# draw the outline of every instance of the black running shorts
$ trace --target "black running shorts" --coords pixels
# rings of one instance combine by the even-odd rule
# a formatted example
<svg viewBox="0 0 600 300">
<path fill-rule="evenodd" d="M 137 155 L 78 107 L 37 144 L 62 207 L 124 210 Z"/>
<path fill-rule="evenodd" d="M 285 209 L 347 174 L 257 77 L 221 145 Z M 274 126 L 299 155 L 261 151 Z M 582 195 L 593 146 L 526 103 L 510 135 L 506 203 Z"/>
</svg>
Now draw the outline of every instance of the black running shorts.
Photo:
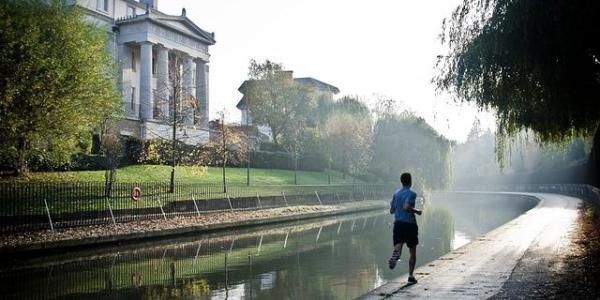
<svg viewBox="0 0 600 300">
<path fill-rule="evenodd" d="M 395 221 L 393 231 L 393 241 L 394 245 L 401 243 L 406 243 L 409 248 L 415 247 L 418 243 L 418 227 L 416 223 L 396 222 Z"/>
</svg>

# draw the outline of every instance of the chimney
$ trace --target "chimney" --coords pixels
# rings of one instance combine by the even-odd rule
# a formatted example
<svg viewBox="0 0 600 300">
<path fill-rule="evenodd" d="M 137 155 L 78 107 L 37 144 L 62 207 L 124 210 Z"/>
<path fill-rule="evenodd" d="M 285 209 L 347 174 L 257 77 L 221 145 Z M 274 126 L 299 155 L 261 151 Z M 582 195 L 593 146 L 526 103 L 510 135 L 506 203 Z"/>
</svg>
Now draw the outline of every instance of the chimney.
<svg viewBox="0 0 600 300">
<path fill-rule="evenodd" d="M 282 71 L 278 71 L 279 75 L 283 77 L 284 79 L 292 81 L 293 79 L 293 71 L 291 70 L 280 70 Z"/>
<path fill-rule="evenodd" d="M 157 4 L 158 0 L 140 0 L 140 4 L 141 3 L 145 4 L 151 8 L 155 9 L 156 10 L 158 9 Z"/>
</svg>

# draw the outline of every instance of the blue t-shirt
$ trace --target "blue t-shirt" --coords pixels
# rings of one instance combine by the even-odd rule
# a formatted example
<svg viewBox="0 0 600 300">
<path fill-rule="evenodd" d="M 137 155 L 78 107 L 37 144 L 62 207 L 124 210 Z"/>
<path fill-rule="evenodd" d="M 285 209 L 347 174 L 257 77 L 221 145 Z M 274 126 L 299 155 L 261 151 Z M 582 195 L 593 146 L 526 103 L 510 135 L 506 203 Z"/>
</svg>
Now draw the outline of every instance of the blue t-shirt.
<svg viewBox="0 0 600 300">
<path fill-rule="evenodd" d="M 391 208 L 395 209 L 395 222 L 416 223 L 416 219 L 414 213 L 409 213 L 404 210 L 405 206 L 408 202 L 414 208 L 416 199 L 416 193 L 408 188 L 403 188 L 396 191 L 393 195 L 392 200 L 390 204 Z"/>
</svg>

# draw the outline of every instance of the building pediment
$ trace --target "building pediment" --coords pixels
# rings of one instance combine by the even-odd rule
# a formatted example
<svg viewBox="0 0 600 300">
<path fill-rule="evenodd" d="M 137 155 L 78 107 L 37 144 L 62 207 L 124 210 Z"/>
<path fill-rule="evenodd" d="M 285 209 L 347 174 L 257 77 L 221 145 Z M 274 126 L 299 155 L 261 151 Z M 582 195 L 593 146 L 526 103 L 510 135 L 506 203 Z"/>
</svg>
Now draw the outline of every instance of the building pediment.
<svg viewBox="0 0 600 300">
<path fill-rule="evenodd" d="M 150 17 L 153 21 L 165 26 L 181 32 L 182 33 L 193 36 L 199 39 L 206 41 L 209 46 L 215 44 L 214 33 L 210 33 L 203 30 L 195 24 L 189 19 L 185 16 L 178 16 L 159 15 Z"/>
<path fill-rule="evenodd" d="M 188 37 L 201 42 L 207 45 L 214 45 L 215 43 L 214 34 L 203 30 L 185 16 L 172 16 L 159 13 L 151 13 L 149 14 L 145 14 L 123 18 L 116 20 L 116 24 L 120 27 L 126 27 L 133 24 L 147 22 L 155 24 L 168 30 Z"/>
</svg>

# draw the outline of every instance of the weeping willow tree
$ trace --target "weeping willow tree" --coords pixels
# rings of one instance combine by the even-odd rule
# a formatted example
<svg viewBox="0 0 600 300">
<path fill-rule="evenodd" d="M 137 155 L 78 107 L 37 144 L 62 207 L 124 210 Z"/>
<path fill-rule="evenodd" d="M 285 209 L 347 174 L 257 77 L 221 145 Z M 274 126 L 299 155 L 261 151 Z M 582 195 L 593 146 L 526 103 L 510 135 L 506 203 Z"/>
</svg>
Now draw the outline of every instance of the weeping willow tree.
<svg viewBox="0 0 600 300">
<path fill-rule="evenodd" d="M 600 29 L 596 22 L 600 17 L 600 1 L 592 0 L 576 1 L 484 0 L 463 0 L 449 19 L 444 21 L 442 40 L 449 52 L 438 57 L 438 75 L 433 79 L 439 91 L 449 92 L 460 101 L 472 102 L 483 108 L 491 109 L 497 113 L 498 131 L 498 148 L 504 148 L 504 136 L 514 136 L 523 130 L 533 130 L 539 142 L 565 142 L 576 136 L 591 136 L 595 131 L 592 163 L 598 173 L 598 152 L 600 145 L 600 135 L 597 130 L 600 118 L 600 105 L 598 99 L 600 95 Z M 501 162 L 503 151 L 496 151 Z"/>
</svg>

